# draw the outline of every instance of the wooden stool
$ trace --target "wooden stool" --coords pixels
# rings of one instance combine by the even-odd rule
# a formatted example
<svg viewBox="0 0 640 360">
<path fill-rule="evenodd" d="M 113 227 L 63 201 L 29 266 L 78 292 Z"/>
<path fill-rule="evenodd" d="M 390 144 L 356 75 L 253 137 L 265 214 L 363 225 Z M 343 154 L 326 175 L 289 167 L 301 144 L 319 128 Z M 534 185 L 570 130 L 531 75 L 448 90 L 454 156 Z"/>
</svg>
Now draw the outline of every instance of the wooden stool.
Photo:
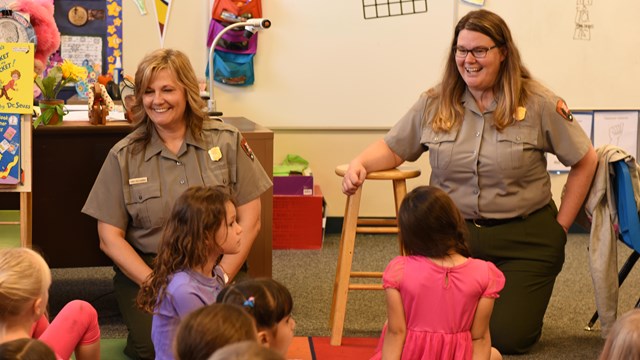
<svg viewBox="0 0 640 360">
<path fill-rule="evenodd" d="M 394 192 L 396 219 L 359 219 L 359 209 L 362 192 L 362 186 L 359 187 L 355 193 L 347 198 L 340 245 L 330 316 L 331 337 L 330 344 L 336 346 L 341 345 L 344 322 L 346 314 L 347 296 L 349 290 L 382 290 L 382 284 L 351 284 L 350 279 L 355 277 L 362 278 L 382 278 L 382 272 L 351 272 L 356 233 L 398 233 L 397 217 L 401 202 L 406 194 L 406 179 L 418 177 L 421 173 L 418 168 L 405 166 L 401 166 L 395 169 L 367 173 L 366 180 L 392 180 Z M 339 165 L 335 170 L 336 174 L 343 177 L 347 171 L 348 165 Z M 400 243 L 400 254 L 404 253 Z"/>
</svg>

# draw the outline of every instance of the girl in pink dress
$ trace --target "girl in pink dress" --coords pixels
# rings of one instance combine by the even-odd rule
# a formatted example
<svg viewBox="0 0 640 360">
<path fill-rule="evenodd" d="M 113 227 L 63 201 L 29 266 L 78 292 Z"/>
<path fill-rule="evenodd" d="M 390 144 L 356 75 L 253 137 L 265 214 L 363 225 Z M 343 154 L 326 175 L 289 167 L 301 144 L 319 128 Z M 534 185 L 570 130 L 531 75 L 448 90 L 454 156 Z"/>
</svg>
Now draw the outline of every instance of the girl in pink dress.
<svg viewBox="0 0 640 360">
<path fill-rule="evenodd" d="M 464 219 L 450 197 L 437 187 L 421 186 L 408 193 L 401 205 L 398 218 L 399 234 L 406 256 L 398 256 L 389 263 L 383 274 L 383 282 L 387 305 L 387 322 L 384 327 L 378 347 L 372 359 L 501 359 L 500 353 L 491 346 L 489 323 L 495 300 L 505 281 L 504 275 L 490 262 L 471 258 L 466 242 L 467 230 Z"/>
</svg>

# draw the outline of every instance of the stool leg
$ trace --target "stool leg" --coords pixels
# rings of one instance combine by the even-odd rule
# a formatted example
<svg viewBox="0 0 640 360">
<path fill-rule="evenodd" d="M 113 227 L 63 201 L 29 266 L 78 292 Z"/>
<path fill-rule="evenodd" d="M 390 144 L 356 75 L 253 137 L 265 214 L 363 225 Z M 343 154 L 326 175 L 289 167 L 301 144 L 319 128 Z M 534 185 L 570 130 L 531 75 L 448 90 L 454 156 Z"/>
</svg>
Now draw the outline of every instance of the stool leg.
<svg viewBox="0 0 640 360">
<path fill-rule="evenodd" d="M 330 320 L 331 334 L 330 344 L 336 346 L 340 346 L 346 312 L 347 298 L 349 287 L 352 262 L 355 242 L 358 215 L 362 189 L 362 185 L 354 195 L 349 196 L 347 199 L 341 239 L 340 241 L 338 261 L 335 278 Z"/>
<path fill-rule="evenodd" d="M 396 209 L 396 219 L 398 219 L 399 211 L 402 201 L 406 195 L 407 192 L 406 187 L 406 182 L 404 178 L 399 180 L 393 180 L 394 193 L 394 197 Z M 399 251 L 400 256 L 405 254 L 403 246 L 398 236 Z"/>
</svg>

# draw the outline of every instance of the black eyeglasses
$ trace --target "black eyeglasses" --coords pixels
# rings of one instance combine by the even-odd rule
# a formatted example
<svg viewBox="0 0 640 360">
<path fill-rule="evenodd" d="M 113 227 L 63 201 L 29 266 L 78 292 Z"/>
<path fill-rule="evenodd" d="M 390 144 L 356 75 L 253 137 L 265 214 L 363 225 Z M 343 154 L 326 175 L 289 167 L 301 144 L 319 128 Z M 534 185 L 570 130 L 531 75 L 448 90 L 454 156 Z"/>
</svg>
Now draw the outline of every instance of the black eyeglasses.
<svg viewBox="0 0 640 360">
<path fill-rule="evenodd" d="M 490 50 L 498 47 L 498 45 L 493 45 L 495 46 L 487 47 L 478 47 L 471 49 L 467 49 L 460 47 L 454 47 L 453 50 L 456 57 L 463 58 L 467 57 L 468 53 L 471 52 L 474 57 L 477 58 L 484 58 Z"/>
</svg>

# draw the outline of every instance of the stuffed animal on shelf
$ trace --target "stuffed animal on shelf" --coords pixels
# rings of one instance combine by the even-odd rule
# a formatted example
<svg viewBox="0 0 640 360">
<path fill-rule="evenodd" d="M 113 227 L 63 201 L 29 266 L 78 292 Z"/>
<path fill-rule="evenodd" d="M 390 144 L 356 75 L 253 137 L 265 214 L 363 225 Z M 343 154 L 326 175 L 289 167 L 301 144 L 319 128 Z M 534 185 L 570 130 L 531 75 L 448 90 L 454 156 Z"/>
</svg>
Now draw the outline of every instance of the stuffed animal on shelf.
<svg viewBox="0 0 640 360">
<path fill-rule="evenodd" d="M 114 103 L 106 90 L 105 86 L 97 82 L 90 85 L 91 90 L 88 95 L 89 117 L 90 123 L 94 125 L 105 125 L 109 111 L 113 111 L 115 107 Z"/>
<path fill-rule="evenodd" d="M 53 0 L 17 0 L 8 4 L 7 8 L 24 14 L 28 14 L 30 22 L 34 30 L 37 40 L 35 52 L 34 71 L 38 74 L 42 74 L 46 67 L 50 56 L 60 48 L 60 33 L 55 22 Z"/>
</svg>

